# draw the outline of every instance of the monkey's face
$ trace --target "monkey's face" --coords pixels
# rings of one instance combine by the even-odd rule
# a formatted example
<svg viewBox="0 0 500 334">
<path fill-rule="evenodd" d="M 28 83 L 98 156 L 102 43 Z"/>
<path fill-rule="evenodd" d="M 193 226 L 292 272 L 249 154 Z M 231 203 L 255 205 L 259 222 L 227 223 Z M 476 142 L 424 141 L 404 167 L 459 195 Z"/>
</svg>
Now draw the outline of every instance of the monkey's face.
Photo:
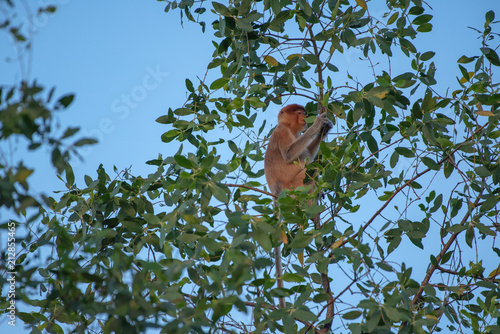
<svg viewBox="0 0 500 334">
<path fill-rule="evenodd" d="M 278 116 L 278 123 L 292 130 L 293 134 L 297 134 L 303 131 L 307 128 L 306 121 L 305 122 L 306 115 L 305 111 L 302 106 L 296 105 L 289 105 L 281 110 Z"/>
<path fill-rule="evenodd" d="M 305 130 L 307 127 L 306 120 L 305 122 L 306 115 L 305 111 L 300 109 L 298 109 L 297 111 L 296 109 L 297 119 L 297 123 L 301 128 L 302 126 L 302 130 Z"/>
</svg>

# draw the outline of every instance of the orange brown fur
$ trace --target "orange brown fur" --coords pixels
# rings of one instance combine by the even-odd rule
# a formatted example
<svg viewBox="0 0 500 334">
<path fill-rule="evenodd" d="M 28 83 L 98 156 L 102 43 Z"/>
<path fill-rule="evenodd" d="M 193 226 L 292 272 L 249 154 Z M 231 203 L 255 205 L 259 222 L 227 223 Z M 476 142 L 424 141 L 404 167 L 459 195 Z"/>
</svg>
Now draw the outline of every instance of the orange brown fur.
<svg viewBox="0 0 500 334">
<path fill-rule="evenodd" d="M 292 189 L 304 185 L 305 171 L 305 166 L 306 162 L 311 162 L 316 157 L 319 147 L 324 135 L 330 130 L 332 126 L 331 122 L 327 119 L 325 114 L 319 115 L 312 126 L 301 135 L 301 132 L 307 128 L 305 120 L 306 116 L 304 107 L 297 104 L 293 104 L 285 107 L 280 111 L 278 118 L 278 125 L 271 136 L 265 156 L 265 173 L 268 185 L 272 193 L 277 195 L 284 189 Z"/>
</svg>

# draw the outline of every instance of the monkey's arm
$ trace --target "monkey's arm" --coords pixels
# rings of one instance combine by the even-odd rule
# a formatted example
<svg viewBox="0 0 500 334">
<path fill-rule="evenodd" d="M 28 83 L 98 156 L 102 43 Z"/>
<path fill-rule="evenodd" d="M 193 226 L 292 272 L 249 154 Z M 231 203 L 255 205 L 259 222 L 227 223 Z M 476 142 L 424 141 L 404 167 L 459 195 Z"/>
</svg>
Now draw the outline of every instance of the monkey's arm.
<svg viewBox="0 0 500 334">
<path fill-rule="evenodd" d="M 308 152 L 307 147 L 311 141 L 317 133 L 317 129 L 311 127 L 302 135 L 292 141 L 287 145 L 283 145 L 281 151 L 283 158 L 287 164 L 293 163 L 299 159 L 304 159 L 309 156 Z"/>
<path fill-rule="evenodd" d="M 316 155 L 320 143 L 322 139 L 320 135 L 326 129 L 326 133 L 331 127 L 331 122 L 327 119 L 325 114 L 321 114 L 316 119 L 312 126 L 308 129 L 300 136 L 293 141 L 289 141 L 289 145 L 280 148 L 283 157 L 286 163 L 292 163 L 297 160 L 313 159 Z"/>
<path fill-rule="evenodd" d="M 309 159 L 312 161 L 316 156 L 318 152 L 320 144 L 323 138 L 320 134 L 317 134 L 315 138 L 310 143 L 307 147 L 307 148 L 299 157 L 300 160 L 304 160 Z"/>
<path fill-rule="evenodd" d="M 307 147 L 307 151 L 304 151 L 302 155 L 301 154 L 300 159 L 304 159 L 309 158 L 312 160 L 316 157 L 318 152 L 319 148 L 321 142 L 328 133 L 329 131 L 333 126 L 333 124 L 328 120 L 325 121 L 327 122 L 322 123 L 321 128 L 319 132 L 313 140 Z"/>
</svg>

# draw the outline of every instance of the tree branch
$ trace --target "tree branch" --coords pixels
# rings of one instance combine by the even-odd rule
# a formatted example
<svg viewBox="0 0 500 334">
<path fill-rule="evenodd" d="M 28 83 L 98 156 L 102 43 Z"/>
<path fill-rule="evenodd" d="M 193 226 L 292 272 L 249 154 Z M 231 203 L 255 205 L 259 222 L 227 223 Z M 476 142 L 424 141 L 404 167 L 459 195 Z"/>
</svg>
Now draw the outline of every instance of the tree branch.
<svg viewBox="0 0 500 334">
<path fill-rule="evenodd" d="M 266 191 L 260 189 L 245 185 L 235 184 L 226 184 L 226 183 L 222 185 L 224 185 L 228 187 L 234 187 L 243 188 L 251 190 L 262 193 L 263 194 L 268 195 L 274 198 L 277 198 L 278 196 Z"/>
<path fill-rule="evenodd" d="M 427 169 L 417 174 L 411 179 L 406 182 L 400 187 L 395 190 L 395 191 L 379 210 L 369 219 L 367 223 L 365 223 L 361 229 L 350 237 L 344 240 L 339 247 L 341 247 L 348 243 L 350 239 L 356 238 L 360 234 L 358 233 L 364 232 L 375 219 L 389 204 L 394 198 L 397 194 L 409 185 L 415 180 L 428 172 L 432 169 L 428 168 Z M 490 124 L 486 123 L 469 136 L 466 140 L 457 146 L 449 153 L 438 162 L 438 166 L 442 164 L 446 161 L 455 153 L 466 143 L 470 141 L 470 140 L 487 126 Z M 329 256 L 333 256 L 331 252 Z"/>
<path fill-rule="evenodd" d="M 454 232 L 451 236 L 447 243 L 445 244 L 440 252 L 436 257 L 436 265 L 432 264 L 428 270 L 426 275 L 412 301 L 410 305 L 415 305 L 422 295 L 424 288 L 429 282 L 435 270 L 439 268 L 439 264 L 441 260 L 446 253 L 453 244 L 460 233 L 464 231 L 463 229 L 462 231 Z M 469 218 L 473 209 L 477 207 L 480 199 L 481 194 L 484 189 L 482 189 L 481 193 L 477 197 L 474 203 L 471 207 L 467 212 L 459 225 L 465 224 Z"/>
</svg>

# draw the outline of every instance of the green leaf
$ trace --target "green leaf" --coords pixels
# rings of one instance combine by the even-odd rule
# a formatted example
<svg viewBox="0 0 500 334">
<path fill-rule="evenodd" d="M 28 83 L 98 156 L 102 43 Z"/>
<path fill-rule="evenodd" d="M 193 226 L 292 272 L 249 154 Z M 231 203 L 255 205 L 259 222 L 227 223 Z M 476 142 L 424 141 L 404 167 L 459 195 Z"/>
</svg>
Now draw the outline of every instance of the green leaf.
<svg viewBox="0 0 500 334">
<path fill-rule="evenodd" d="M 484 47 L 480 49 L 482 52 L 492 65 L 496 66 L 500 66 L 500 60 L 497 54 L 493 49 L 485 47 Z"/>
<path fill-rule="evenodd" d="M 87 145 L 92 145 L 97 143 L 99 142 L 95 139 L 87 138 L 83 138 L 77 141 L 73 144 L 75 147 L 79 147 Z"/>
<path fill-rule="evenodd" d="M 374 332 L 375 329 L 379 323 L 382 315 L 381 311 L 378 309 L 376 309 L 371 316 L 372 317 L 367 317 L 366 328 L 367 326 L 368 333 L 370 333 Z M 377 305 L 373 307 L 376 308 L 378 308 L 378 303 Z"/>
<path fill-rule="evenodd" d="M 489 211 L 495 207 L 498 203 L 499 202 L 499 198 L 498 197 L 493 195 L 489 195 L 485 202 L 479 207 L 480 212 L 485 212 Z"/>
<path fill-rule="evenodd" d="M 296 324 L 295 326 L 296 319 L 292 316 L 288 314 L 283 318 L 283 326 L 284 324 L 285 333 L 295 333 L 296 331 Z M 260 329 L 258 332 L 262 332 Z"/>
<path fill-rule="evenodd" d="M 333 72 L 339 72 L 338 66 L 337 68 L 335 65 L 328 63 L 326 65 L 329 70 Z"/>
<path fill-rule="evenodd" d="M 445 162 L 444 169 L 444 175 L 446 179 L 450 177 L 454 169 L 455 168 L 453 163 L 448 160 L 448 161 Z"/>
<path fill-rule="evenodd" d="M 226 190 L 216 183 L 211 182 L 208 184 L 213 194 L 216 199 L 223 203 L 227 203 L 228 201 L 228 195 L 226 191 Z"/>
<path fill-rule="evenodd" d="M 465 81 L 469 81 L 470 79 L 469 73 L 468 73 L 467 69 L 466 69 L 461 65 L 459 65 L 459 68 Z"/>
<path fill-rule="evenodd" d="M 299 5 L 299 6 L 306 16 L 311 16 L 312 14 L 312 9 L 307 0 L 297 0 L 297 2 Z"/>
<path fill-rule="evenodd" d="M 440 169 L 440 165 L 436 163 L 433 159 L 426 157 L 422 157 L 421 159 L 422 163 L 423 163 L 429 168 L 433 170 L 438 170 Z"/>
<path fill-rule="evenodd" d="M 235 20 L 238 27 L 244 31 L 248 32 L 252 32 L 254 30 L 252 25 L 250 21 L 246 19 L 242 18 L 236 18 Z"/>
<path fill-rule="evenodd" d="M 273 249 L 272 244 L 269 238 L 269 234 L 258 228 L 254 228 L 253 233 L 253 239 L 266 251 L 270 251 Z"/>
<path fill-rule="evenodd" d="M 383 270 L 388 272 L 392 272 L 395 270 L 390 265 L 384 262 L 377 262 L 376 265 Z"/>
<path fill-rule="evenodd" d="M 396 151 L 395 150 L 391 156 L 390 161 L 390 167 L 393 168 L 397 165 L 399 158 L 399 153 Z"/>
<path fill-rule="evenodd" d="M 356 35 L 354 34 L 352 30 L 348 29 L 345 29 L 341 34 L 341 38 L 343 42 L 350 46 L 355 46 L 357 43 Z"/>
<path fill-rule="evenodd" d="M 26 182 L 27 178 L 35 171 L 32 169 L 25 168 L 23 167 L 18 170 L 15 176 L 14 180 L 17 182 L 23 183 Z M 68 167 L 70 168 L 69 164 Z M 74 180 L 74 175 L 73 178 Z"/>
<path fill-rule="evenodd" d="M 442 203 L 442 198 L 443 198 L 442 194 L 439 194 L 434 201 L 434 203 L 433 207 L 429 209 L 429 213 L 433 213 L 435 212 L 441 207 Z"/>
<path fill-rule="evenodd" d="M 212 5 L 216 12 L 217 12 L 222 15 L 227 17 L 231 17 L 233 16 L 230 10 L 224 5 L 220 3 L 216 2 L 212 2 Z"/>
<path fill-rule="evenodd" d="M 162 134 L 161 139 L 164 142 L 169 142 L 179 135 L 181 133 L 179 130 L 173 129 L 174 130 L 169 130 L 169 131 Z"/>
<path fill-rule="evenodd" d="M 123 212 L 130 217 L 135 217 L 136 215 L 136 211 L 135 209 L 128 201 L 121 199 L 119 202 L 120 207 Z"/>
<path fill-rule="evenodd" d="M 177 237 L 177 240 L 179 240 L 186 243 L 190 243 L 195 241 L 199 239 L 200 237 L 199 235 L 193 234 L 183 233 Z"/>
<path fill-rule="evenodd" d="M 400 233 L 399 235 L 393 236 L 392 237 L 387 248 L 387 254 L 389 254 L 393 252 L 398 247 L 402 240 Z"/>
<path fill-rule="evenodd" d="M 69 189 L 70 188 L 74 185 L 75 179 L 75 178 L 72 167 L 69 165 L 67 165 L 65 170 L 66 178 L 67 182 L 66 185 Z"/>
<path fill-rule="evenodd" d="M 494 21 L 495 17 L 495 15 L 494 11 L 491 10 L 489 11 L 485 14 L 485 18 L 487 22 L 491 22 L 490 23 Z"/>
<path fill-rule="evenodd" d="M 472 224 L 469 224 L 469 226 L 467 226 L 466 234 L 465 235 L 465 239 L 468 246 L 472 248 L 473 244 L 474 236 L 474 228 Z"/>
<path fill-rule="evenodd" d="M 256 225 L 257 227 L 265 232 L 270 234 L 275 232 L 275 230 L 276 230 L 274 226 L 267 223 L 263 221 L 257 221 Z"/>
<path fill-rule="evenodd" d="M 161 124 L 167 124 L 171 123 L 170 119 L 172 118 L 168 115 L 164 115 L 159 117 L 156 119 L 156 123 L 157 122 Z"/>
<path fill-rule="evenodd" d="M 420 60 L 423 61 L 427 61 L 433 58 L 435 54 L 435 52 L 431 51 L 429 51 L 424 53 L 420 56 Z"/>
<path fill-rule="evenodd" d="M 306 322 L 314 322 L 318 320 L 317 316 L 310 311 L 302 308 L 300 308 L 293 311 L 292 315 L 299 320 Z"/>
<path fill-rule="evenodd" d="M 441 260 L 441 264 L 444 264 L 448 262 L 451 257 L 454 253 L 453 251 L 448 251 L 450 252 L 445 253 L 442 258 Z"/>
<path fill-rule="evenodd" d="M 237 118 L 239 123 L 243 126 L 247 128 L 249 128 L 253 127 L 253 122 L 247 117 L 241 114 L 237 114 L 236 117 Z"/>
<path fill-rule="evenodd" d="M 68 127 L 65 131 L 61 139 L 64 139 L 72 136 L 78 132 L 80 128 L 78 127 Z"/>
<path fill-rule="evenodd" d="M 464 55 L 460 57 L 457 61 L 457 63 L 465 63 L 463 64 L 469 63 L 473 61 L 477 58 L 478 58 L 477 56 L 473 57 L 468 57 Z"/>
<path fill-rule="evenodd" d="M 223 77 L 216 80 L 210 85 L 210 89 L 214 90 L 222 88 L 228 83 L 230 79 L 228 78 Z"/>
<path fill-rule="evenodd" d="M 161 226 L 161 222 L 160 218 L 156 215 L 152 213 L 147 213 L 143 215 L 143 217 L 148 224 L 148 225 L 153 226 Z"/>
<path fill-rule="evenodd" d="M 198 165 L 193 161 L 189 159 L 184 156 L 180 155 L 175 155 L 174 158 L 178 165 L 184 168 L 190 169 L 194 169 L 198 168 Z"/>
<path fill-rule="evenodd" d="M 283 10 L 281 9 L 286 9 L 281 7 L 278 0 L 273 0 L 273 2 L 276 2 L 276 9 L 272 8 L 275 12 L 276 16 L 275 17 L 271 22 L 269 28 L 274 31 L 280 32 L 282 30 L 284 23 L 292 17 L 291 15 L 292 11 L 290 10 Z"/>
<path fill-rule="evenodd" d="M 307 281 L 300 275 L 292 273 L 286 273 L 281 276 L 282 280 L 286 282 L 292 282 L 299 283 Z"/>
<path fill-rule="evenodd" d="M 94 182 L 92 178 L 90 176 L 86 175 L 84 176 L 84 180 L 87 186 L 90 187 L 90 185 Z"/>
<path fill-rule="evenodd" d="M 99 231 L 98 236 L 101 238 L 105 238 L 109 239 L 113 238 L 117 235 L 117 231 L 115 229 L 109 228 L 104 228 Z"/>
<path fill-rule="evenodd" d="M 390 199 L 393 195 L 393 191 L 384 191 L 384 195 L 379 196 L 378 199 L 382 201 L 386 201 Z"/>
<path fill-rule="evenodd" d="M 253 96 L 246 99 L 246 101 L 250 101 L 249 102 L 253 107 L 258 108 L 262 108 L 266 107 L 266 103 L 262 101 L 257 97 Z"/>
<path fill-rule="evenodd" d="M 417 17 L 411 22 L 416 25 L 421 25 L 428 22 L 432 19 L 433 16 L 429 14 L 425 14 Z"/>
<path fill-rule="evenodd" d="M 474 222 L 474 226 L 478 229 L 480 233 L 491 236 L 496 236 L 496 232 L 490 229 L 490 228 L 479 222 Z"/>
<path fill-rule="evenodd" d="M 179 108 L 175 110 L 174 109 L 174 114 L 178 115 L 179 116 L 184 116 L 189 115 L 194 113 L 194 111 L 190 109 L 186 108 Z M 157 122 L 162 123 L 158 121 L 161 118 L 159 118 L 158 117 Z"/>
<path fill-rule="evenodd" d="M 362 314 L 362 312 L 358 311 L 354 310 L 356 311 L 350 311 L 342 315 L 342 318 L 348 320 L 353 320 L 359 318 Z"/>
<path fill-rule="evenodd" d="M 359 5 L 362 9 L 367 10 L 368 10 L 367 5 L 365 0 L 356 0 L 357 5 Z"/>
<path fill-rule="evenodd" d="M 305 248 L 310 244 L 313 239 L 313 236 L 309 235 L 306 235 L 298 234 L 292 241 L 289 246 L 290 248 L 297 249 L 301 249 Z"/>
<path fill-rule="evenodd" d="M 226 143 L 228 143 L 228 146 L 233 153 L 238 154 L 239 154 L 240 151 L 236 144 L 231 140 L 230 140 Z"/>
<path fill-rule="evenodd" d="M 51 157 L 52 164 L 58 169 L 58 173 L 60 173 L 65 164 L 65 162 L 60 150 L 59 149 L 58 147 L 57 147 L 53 149 Z"/>
<path fill-rule="evenodd" d="M 186 88 L 187 88 L 189 92 L 194 93 L 194 88 L 193 84 L 190 80 L 186 78 L 185 80 Z"/>
<path fill-rule="evenodd" d="M 399 39 L 402 49 L 406 50 L 412 53 L 416 53 L 416 49 L 414 45 L 408 40 L 403 38 L 401 38 Z"/>
<path fill-rule="evenodd" d="M 480 177 L 484 178 L 487 177 L 491 176 L 491 172 L 485 167 L 484 166 L 481 166 L 474 168 L 475 173 Z"/>
<path fill-rule="evenodd" d="M 387 25 L 391 25 L 392 24 L 397 20 L 399 16 L 399 11 L 398 13 L 397 11 L 393 13 L 390 17 L 387 22 Z"/>
<path fill-rule="evenodd" d="M 432 31 L 432 24 L 428 23 L 424 23 L 419 26 L 418 25 L 417 31 L 423 33 Z"/>
<path fill-rule="evenodd" d="M 312 54 L 304 54 L 303 57 L 307 62 L 311 64 L 316 65 L 320 64 L 320 62 L 317 56 Z"/>
<path fill-rule="evenodd" d="M 62 97 L 58 100 L 56 108 L 57 107 L 63 106 L 61 107 L 66 108 L 73 102 L 75 96 L 73 94 L 69 94 Z"/>
<path fill-rule="evenodd" d="M 407 158 L 411 158 L 415 156 L 413 151 L 405 147 L 396 147 L 395 150 L 397 153 Z"/>
<path fill-rule="evenodd" d="M 396 308 L 387 306 L 383 306 L 385 307 L 383 308 L 390 320 L 397 322 L 408 319 L 408 316 L 404 313 Z"/>
<path fill-rule="evenodd" d="M 371 135 L 367 138 L 367 142 L 368 148 L 369 148 L 371 153 L 374 153 L 375 157 L 378 157 L 378 150 L 379 150 L 377 142 L 374 137 L 370 134 Z"/>
</svg>

